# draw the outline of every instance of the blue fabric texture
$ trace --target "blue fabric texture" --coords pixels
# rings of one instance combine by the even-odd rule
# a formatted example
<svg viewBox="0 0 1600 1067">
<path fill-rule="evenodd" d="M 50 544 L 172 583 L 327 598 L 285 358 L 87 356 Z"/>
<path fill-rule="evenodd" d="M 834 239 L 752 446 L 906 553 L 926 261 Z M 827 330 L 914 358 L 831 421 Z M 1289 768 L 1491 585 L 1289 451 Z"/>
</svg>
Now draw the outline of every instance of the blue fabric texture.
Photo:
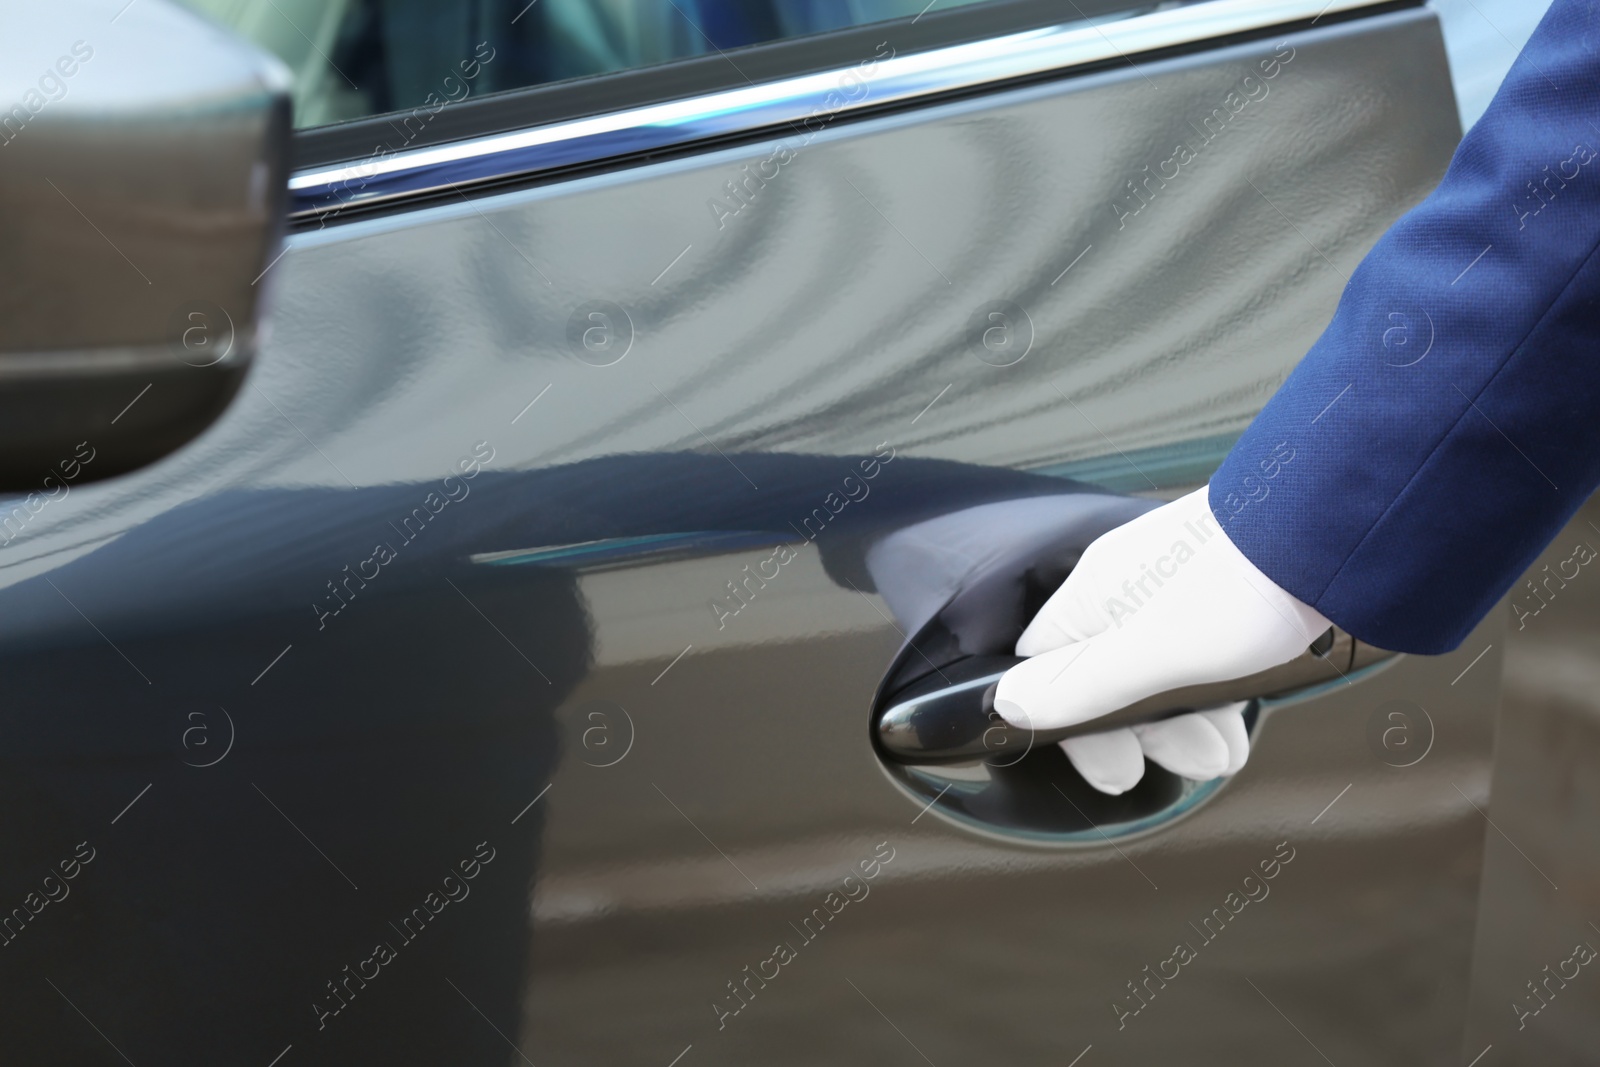
<svg viewBox="0 0 1600 1067">
<path fill-rule="evenodd" d="M 1210 506 L 1236 545 L 1276 583 L 1362 640 L 1397 651 L 1438 654 L 1457 647 L 1600 483 L 1600 24 L 1584 0 L 1556 0 L 1482 118 L 1464 138 L 1438 188 L 1387 232 L 1354 272 L 1328 328 L 1234 447 L 1210 483 Z"/>
</svg>

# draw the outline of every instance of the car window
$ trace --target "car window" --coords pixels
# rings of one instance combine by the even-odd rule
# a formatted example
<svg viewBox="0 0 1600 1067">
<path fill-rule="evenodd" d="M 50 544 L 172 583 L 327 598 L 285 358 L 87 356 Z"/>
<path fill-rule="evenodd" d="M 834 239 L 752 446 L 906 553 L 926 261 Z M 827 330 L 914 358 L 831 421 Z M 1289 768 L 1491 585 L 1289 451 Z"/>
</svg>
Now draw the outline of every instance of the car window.
<svg viewBox="0 0 1600 1067">
<path fill-rule="evenodd" d="M 1550 6 L 1550 0 L 1430 0 L 1430 5 L 1438 14 L 1451 69 L 1463 129 L 1469 129 L 1483 113 L 1523 47 Z M 1593 40 L 1584 42 L 1586 47 L 1593 47 Z"/>
<path fill-rule="evenodd" d="M 988 0 L 693 0 L 182 0 L 281 57 L 295 73 L 295 126 L 306 128 L 456 101 L 482 95 L 735 50 L 746 46 L 979 4 Z"/>
</svg>

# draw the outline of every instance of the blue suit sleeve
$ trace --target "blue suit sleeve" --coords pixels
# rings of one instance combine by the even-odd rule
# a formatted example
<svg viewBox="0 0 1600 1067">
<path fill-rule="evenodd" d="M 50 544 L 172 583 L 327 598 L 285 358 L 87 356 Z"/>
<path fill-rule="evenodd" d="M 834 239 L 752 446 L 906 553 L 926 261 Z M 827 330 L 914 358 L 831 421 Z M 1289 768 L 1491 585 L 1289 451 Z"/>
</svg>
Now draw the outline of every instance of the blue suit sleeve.
<svg viewBox="0 0 1600 1067">
<path fill-rule="evenodd" d="M 1209 504 L 1235 544 L 1272 580 L 1362 640 L 1398 651 L 1438 653 L 1453 649 L 1511 586 L 1600 482 L 1600 25 L 1581 0 L 1556 0 L 1482 118 L 1462 141 L 1438 189 L 1388 231 L 1354 272 L 1326 331 L 1243 435 L 1211 481 Z M 1561 582 L 1594 557 L 1599 538 L 1573 546 Z"/>
</svg>

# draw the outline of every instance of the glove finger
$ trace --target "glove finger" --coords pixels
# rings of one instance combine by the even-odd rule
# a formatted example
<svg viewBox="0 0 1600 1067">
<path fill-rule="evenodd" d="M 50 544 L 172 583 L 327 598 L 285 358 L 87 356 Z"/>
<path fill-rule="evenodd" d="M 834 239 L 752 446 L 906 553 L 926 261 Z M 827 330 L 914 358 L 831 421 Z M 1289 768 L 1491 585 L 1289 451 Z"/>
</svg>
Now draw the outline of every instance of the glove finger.
<svg viewBox="0 0 1600 1067">
<path fill-rule="evenodd" d="M 1225 772 L 1230 762 L 1229 746 L 1218 728 L 1200 714 L 1190 713 L 1132 728 L 1146 756 L 1169 771 L 1182 777 L 1202 781 L 1217 777 Z"/>
<path fill-rule="evenodd" d="M 1235 775 L 1247 762 L 1250 746 L 1243 713 L 1249 702 L 1240 702 L 1198 713 L 1214 726 L 1222 736 L 1228 747 L 1229 758 L 1227 767 L 1222 773 L 1223 777 Z"/>
<path fill-rule="evenodd" d="M 995 709 L 1011 723 L 1043 730 L 1072 725 L 1112 712 L 1181 682 L 1162 658 L 1151 656 L 1150 642 L 1131 628 L 1106 632 L 1027 659 L 1005 673 L 996 691 Z"/>
<path fill-rule="evenodd" d="M 1078 565 L 1062 584 L 1046 601 L 1020 635 L 1015 646 L 1015 655 L 1033 657 L 1071 643 L 1084 641 L 1103 633 L 1111 621 L 1092 593 L 1097 566 L 1116 567 L 1103 561 L 1106 553 L 1091 546 L 1084 554 Z"/>
<path fill-rule="evenodd" d="M 1072 639 L 1067 632 L 1054 619 L 1047 608 L 1040 611 L 1026 627 L 1015 645 L 1015 654 L 1024 657 L 1033 657 L 1059 648 L 1069 643 Z"/>
<path fill-rule="evenodd" d="M 1076 642 L 1030 658 L 1010 669 L 1001 677 L 994 700 L 995 710 L 1012 725 L 1037 729 L 1047 729 L 1074 724 L 1101 712 L 1095 711 L 1075 716 L 1070 708 L 1064 706 L 1062 682 L 1066 674 L 1077 675 L 1068 669 L 1089 649 L 1090 642 Z"/>
<path fill-rule="evenodd" d="M 1104 613 L 1094 608 L 1080 587 L 1086 584 L 1085 579 L 1075 584 L 1070 576 L 1066 582 L 1049 598 L 1020 635 L 1015 646 L 1015 655 L 1031 657 L 1074 643 L 1087 640 L 1103 632 L 1107 625 Z"/>
<path fill-rule="evenodd" d="M 1144 755 L 1139 741 L 1131 729 L 1125 728 L 1065 739 L 1059 743 L 1072 765 L 1087 782 L 1099 791 L 1113 795 L 1120 795 L 1138 784 L 1144 773 Z"/>
</svg>

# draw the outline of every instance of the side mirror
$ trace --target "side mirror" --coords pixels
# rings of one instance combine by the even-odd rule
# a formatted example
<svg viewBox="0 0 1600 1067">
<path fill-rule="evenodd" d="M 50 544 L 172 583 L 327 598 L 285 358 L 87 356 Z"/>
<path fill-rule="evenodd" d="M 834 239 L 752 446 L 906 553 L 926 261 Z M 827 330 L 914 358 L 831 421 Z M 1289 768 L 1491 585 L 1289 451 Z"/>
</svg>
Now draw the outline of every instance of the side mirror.
<svg viewBox="0 0 1600 1067">
<path fill-rule="evenodd" d="M 285 209 L 291 121 L 288 72 L 279 61 L 168 0 L 49 0 L 8 10 L 0 45 L 0 491 L 40 490 L 48 476 L 89 481 L 152 463 L 196 436 L 220 414 L 239 387 L 254 353 L 264 272 L 279 253 Z"/>
</svg>

